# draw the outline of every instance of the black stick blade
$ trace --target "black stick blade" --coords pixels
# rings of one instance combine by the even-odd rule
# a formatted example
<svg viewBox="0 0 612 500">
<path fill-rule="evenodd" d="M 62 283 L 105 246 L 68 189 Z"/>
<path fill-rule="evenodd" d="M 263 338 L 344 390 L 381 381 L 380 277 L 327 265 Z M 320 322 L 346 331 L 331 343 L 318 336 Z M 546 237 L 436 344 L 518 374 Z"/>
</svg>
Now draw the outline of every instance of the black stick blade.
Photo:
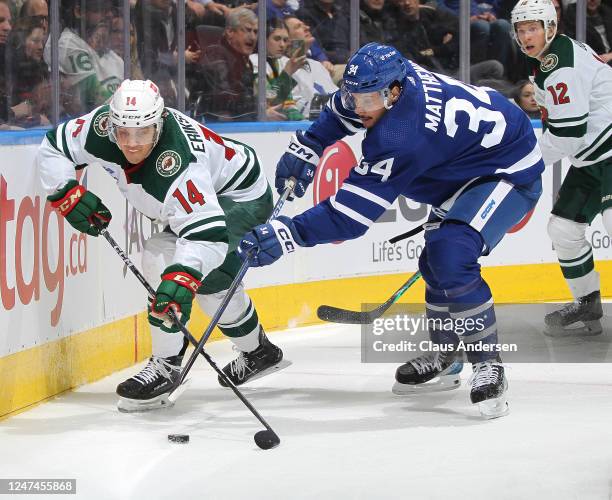
<svg viewBox="0 0 612 500">
<path fill-rule="evenodd" d="M 257 432 L 254 437 L 255 442 L 260 449 L 268 450 L 274 448 L 280 444 L 280 439 L 277 434 L 270 430 L 262 430 Z"/>
<path fill-rule="evenodd" d="M 342 309 L 327 305 L 321 305 L 317 310 L 317 315 L 322 321 L 345 324 L 368 324 L 372 322 L 372 318 L 370 312 L 361 312 Z"/>
</svg>

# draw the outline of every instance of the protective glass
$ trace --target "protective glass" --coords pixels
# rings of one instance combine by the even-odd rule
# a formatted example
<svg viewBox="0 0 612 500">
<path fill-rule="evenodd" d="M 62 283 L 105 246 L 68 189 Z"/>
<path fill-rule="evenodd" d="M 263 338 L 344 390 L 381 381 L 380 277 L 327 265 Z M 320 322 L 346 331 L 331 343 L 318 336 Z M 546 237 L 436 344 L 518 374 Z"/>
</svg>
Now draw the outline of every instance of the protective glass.
<svg viewBox="0 0 612 500">
<path fill-rule="evenodd" d="M 154 143 L 156 138 L 156 125 L 152 125 L 145 127 L 131 127 L 111 126 L 109 133 L 111 140 L 121 146 L 144 146 Z"/>
<path fill-rule="evenodd" d="M 341 97 L 342 103 L 345 109 L 352 111 L 369 112 L 379 110 L 387 107 L 386 104 L 388 93 L 387 89 L 373 92 L 361 93 L 356 93 L 352 92 L 343 84 L 341 87 Z"/>
</svg>

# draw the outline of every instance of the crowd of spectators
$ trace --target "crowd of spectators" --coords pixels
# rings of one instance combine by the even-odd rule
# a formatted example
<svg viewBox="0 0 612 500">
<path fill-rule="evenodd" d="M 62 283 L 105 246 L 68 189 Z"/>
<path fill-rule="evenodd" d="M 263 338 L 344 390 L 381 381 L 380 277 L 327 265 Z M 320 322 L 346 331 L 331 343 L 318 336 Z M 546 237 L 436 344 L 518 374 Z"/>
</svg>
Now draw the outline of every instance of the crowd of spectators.
<svg viewBox="0 0 612 500">
<path fill-rule="evenodd" d="M 169 106 L 177 106 L 178 84 L 177 0 L 130 0 L 129 55 L 126 51 L 123 0 L 60 0 L 59 70 L 60 74 L 60 120 L 83 114 L 106 101 L 124 77 L 124 61 L 127 56 L 132 77 L 154 79 Z M 275 121 L 315 119 L 331 93 L 337 89 L 350 53 L 350 0 L 267 0 L 266 45 L 266 119 Z M 259 76 L 257 37 L 258 27 L 257 4 L 236 0 L 185 0 L 186 113 L 202 121 L 248 121 L 257 119 L 257 93 Z M 50 125 L 51 110 L 49 11 L 48 0 L 0 0 L 0 130 Z M 359 0 L 360 43 L 379 42 L 395 45 L 405 56 L 433 71 L 455 76 L 459 67 L 459 0 Z M 510 12 L 516 0 L 470 0 L 471 62 L 471 83 L 497 88 L 534 117 L 538 112 L 528 80 L 526 59 L 512 39 Z M 605 62 L 612 64 L 612 7 L 601 0 L 587 0 L 587 42 Z M 553 0 L 557 9 L 559 31 L 575 38 L 576 6 L 571 0 Z"/>
</svg>

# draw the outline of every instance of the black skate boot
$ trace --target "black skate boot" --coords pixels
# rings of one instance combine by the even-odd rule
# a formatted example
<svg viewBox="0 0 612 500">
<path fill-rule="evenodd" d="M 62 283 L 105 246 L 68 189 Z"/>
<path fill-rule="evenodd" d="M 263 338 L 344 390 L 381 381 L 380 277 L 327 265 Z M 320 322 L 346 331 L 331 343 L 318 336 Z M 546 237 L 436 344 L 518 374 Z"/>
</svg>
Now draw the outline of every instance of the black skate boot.
<svg viewBox="0 0 612 500">
<path fill-rule="evenodd" d="M 571 334 L 589 336 L 602 334 L 602 330 L 601 319 L 603 315 L 600 292 L 596 291 L 585 296 L 581 297 L 575 302 L 567 304 L 560 310 L 550 313 L 545 316 L 545 323 L 547 327 L 546 335 L 557 337 Z"/>
<path fill-rule="evenodd" d="M 487 360 L 489 361 L 473 363 L 473 372 L 469 382 L 471 383 L 470 399 L 473 404 L 478 404 L 481 415 L 488 419 L 500 417 L 509 413 L 509 407 L 506 399 L 505 392 L 508 386 L 504 373 L 504 367 L 500 360 Z"/>
<path fill-rule="evenodd" d="M 152 356 L 146 366 L 137 374 L 118 385 L 116 391 L 119 396 L 118 409 L 123 412 L 133 412 L 146 411 L 163 407 L 169 407 L 174 404 L 168 400 L 168 394 L 179 376 L 183 357 L 179 355 L 166 358 Z"/>
<path fill-rule="evenodd" d="M 393 394 L 403 395 L 424 392 L 435 392 L 455 389 L 460 386 L 460 379 L 459 375 L 463 368 L 463 362 L 457 356 L 456 352 L 438 352 L 420 356 L 398 367 L 395 375 L 396 381 L 392 389 Z"/>
<path fill-rule="evenodd" d="M 253 351 L 246 353 L 241 351 L 239 356 L 224 367 L 223 371 L 232 382 L 237 386 L 254 379 L 259 378 L 267 374 L 273 368 L 278 368 L 278 364 L 283 360 L 283 353 L 281 349 L 270 342 L 261 327 L 259 337 L 259 347 Z M 221 386 L 227 387 L 227 384 L 218 376 L 218 380 Z"/>
</svg>

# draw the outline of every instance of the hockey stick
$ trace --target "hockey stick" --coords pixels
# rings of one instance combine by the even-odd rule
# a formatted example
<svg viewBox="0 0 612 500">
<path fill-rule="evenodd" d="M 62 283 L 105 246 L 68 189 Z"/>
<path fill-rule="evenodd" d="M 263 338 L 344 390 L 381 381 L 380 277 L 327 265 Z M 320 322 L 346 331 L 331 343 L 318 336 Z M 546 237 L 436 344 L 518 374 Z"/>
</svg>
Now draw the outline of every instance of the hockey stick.
<svg viewBox="0 0 612 500">
<path fill-rule="evenodd" d="M 215 326 L 249 267 L 249 263 L 247 259 L 241 267 L 204 334 L 199 342 L 194 338 L 186 327 L 182 324 L 174 311 L 170 309 L 167 314 L 188 340 L 196 347 L 182 371 L 181 375 L 168 397 L 172 403 L 181 395 L 185 388 L 185 379 L 197 356 L 201 354 L 224 382 L 267 430 L 258 432 L 253 436 L 257 446 L 263 449 L 268 449 L 278 446 L 280 439 L 264 418 L 258 412 L 221 369 L 220 369 L 203 347 Z M 136 277 L 143 285 L 151 297 L 155 297 L 155 291 L 110 234 L 96 220 L 94 223 L 104 237 Z M 295 180 L 290 180 L 289 185 L 275 206 L 268 222 L 278 216 L 287 198 L 293 190 Z"/>
<path fill-rule="evenodd" d="M 425 229 L 425 224 L 422 224 L 406 232 L 393 237 L 389 239 L 389 243 L 394 244 L 401 240 L 406 239 L 417 234 L 421 232 Z"/>
<path fill-rule="evenodd" d="M 224 373 L 218 367 L 214 361 L 207 352 L 203 349 L 185 326 L 181 322 L 173 310 L 169 310 L 167 314 L 184 335 L 196 348 L 195 353 L 200 353 L 217 373 L 251 412 L 264 426 L 266 430 L 258 431 L 254 437 L 256 444 L 263 449 L 269 449 L 278 445 L 281 442 L 278 436 L 264 419 Z M 131 261 L 105 228 L 97 225 L 101 233 L 136 277 L 144 286 L 151 297 L 155 297 L 155 291 L 149 284 L 146 279 Z M 186 388 L 186 382 L 175 386 L 167 399 L 174 403 Z"/>
<path fill-rule="evenodd" d="M 420 272 L 417 271 L 384 303 L 378 307 L 370 311 L 354 311 L 327 305 L 322 305 L 318 307 L 317 314 L 318 318 L 324 321 L 337 323 L 354 324 L 369 324 L 386 312 L 421 276 Z M 392 244 L 420 233 L 425 229 L 427 223 L 418 226 L 406 232 L 389 239 Z"/>
<path fill-rule="evenodd" d="M 224 298 L 212 318 L 208 326 L 187 362 L 182 369 L 181 374 L 169 396 L 169 400 L 173 393 L 179 389 L 184 383 L 186 377 L 192 367 L 200 351 L 203 354 L 224 382 L 225 382 L 266 428 L 266 431 L 260 431 L 255 434 L 255 441 L 258 446 L 263 449 L 268 449 L 276 446 L 281 442 L 279 437 L 239 391 L 234 384 L 214 363 L 204 351 L 203 347 L 214 329 L 247 271 L 250 264 L 250 260 L 248 257 L 243 263 L 233 281 L 227 291 Z M 277 202 L 267 222 L 269 222 L 278 216 L 285 202 L 292 192 L 295 185 L 295 179 L 291 178 L 281 197 Z M 184 328 L 175 314 L 172 319 L 176 325 Z"/>
<path fill-rule="evenodd" d="M 370 324 L 385 313 L 421 276 L 420 271 L 417 271 L 397 290 L 382 304 L 373 310 L 367 311 L 355 311 L 338 308 L 332 306 L 324 305 L 318 306 L 317 315 L 322 321 L 347 324 Z"/>
</svg>

